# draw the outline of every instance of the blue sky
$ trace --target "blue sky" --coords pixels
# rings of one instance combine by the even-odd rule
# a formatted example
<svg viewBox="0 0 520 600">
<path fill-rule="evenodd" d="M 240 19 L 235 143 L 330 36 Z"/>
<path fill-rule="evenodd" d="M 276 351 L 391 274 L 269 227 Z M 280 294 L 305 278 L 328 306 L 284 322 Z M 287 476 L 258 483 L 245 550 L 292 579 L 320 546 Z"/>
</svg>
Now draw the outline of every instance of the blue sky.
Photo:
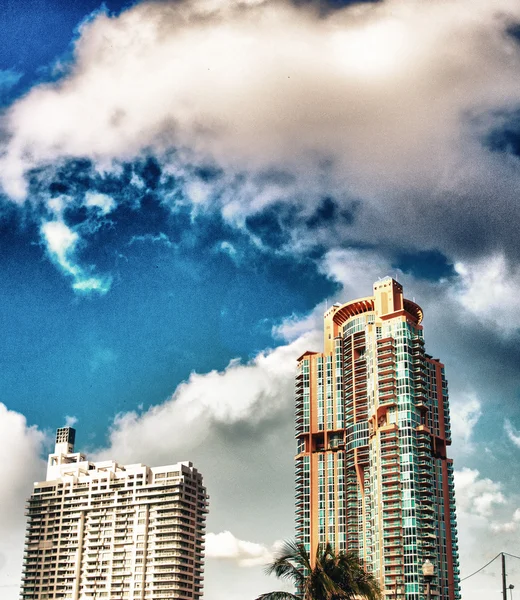
<svg viewBox="0 0 520 600">
<path fill-rule="evenodd" d="M 104 426 L 89 428 L 89 441 L 101 443 L 106 435 L 106 421 L 116 413 L 140 404 L 146 408 L 163 400 L 194 370 L 200 372 L 224 368 L 234 356 L 247 358 L 273 343 L 271 328 L 289 313 L 309 310 L 336 286 L 317 272 L 309 259 L 293 261 L 250 246 L 249 241 L 224 225 L 218 215 L 202 216 L 191 222 L 189 211 L 171 216 L 152 195 L 142 201 L 139 211 L 122 208 L 112 215 L 110 221 L 91 236 L 82 256 L 112 278 L 111 291 L 103 295 L 73 293 L 69 279 L 47 259 L 34 224 L 23 224 L 16 210 L 8 209 L 2 233 L 5 261 L 1 269 L 5 335 L 2 339 L 2 355 L 9 365 L 0 377 L 2 387 L 11 398 L 10 406 L 26 415 L 29 423 L 52 429 L 70 412 L 83 421 Z M 221 246 L 227 243 L 240 248 L 240 264 Z M 73 215 L 70 222 L 82 219 Z"/>
<path fill-rule="evenodd" d="M 520 170 L 519 7 L 514 0 L 390 1 L 360 3 L 191 0 L 96 3 L 23 0 L 0 6 L 0 291 L 2 303 L 0 438 L 4 455 L 16 457 L 0 469 L 14 484 L 0 493 L 0 586 L 17 598 L 23 540 L 23 500 L 40 477 L 55 427 L 77 421 L 77 447 L 93 456 L 155 464 L 190 459 L 203 471 L 212 499 L 209 525 L 206 600 L 253 598 L 275 585 L 261 573 L 276 541 L 292 536 L 293 488 L 292 382 L 296 357 L 305 350 L 321 350 L 321 316 L 328 303 L 369 295 L 375 279 L 392 274 L 424 309 L 427 350 L 445 362 L 450 386 L 463 576 L 504 550 L 519 555 L 520 507 L 518 457 L 520 450 L 519 378 L 520 276 L 518 235 Z M 486 600 L 499 584 L 493 569 L 467 582 L 464 593 Z"/>
</svg>

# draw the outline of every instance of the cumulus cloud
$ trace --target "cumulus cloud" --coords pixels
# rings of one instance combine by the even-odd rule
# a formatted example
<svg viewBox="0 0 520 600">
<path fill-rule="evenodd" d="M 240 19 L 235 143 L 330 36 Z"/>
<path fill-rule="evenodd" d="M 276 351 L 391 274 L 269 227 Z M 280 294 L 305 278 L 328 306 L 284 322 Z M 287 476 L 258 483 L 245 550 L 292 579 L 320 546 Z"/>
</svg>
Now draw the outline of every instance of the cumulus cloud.
<svg viewBox="0 0 520 600">
<path fill-rule="evenodd" d="M 348 217 L 338 230 L 358 241 L 386 240 L 430 246 L 463 253 L 475 248 L 475 237 L 480 241 L 478 252 L 488 251 L 492 232 L 501 232 L 504 245 L 514 252 L 518 173 L 512 163 L 482 145 L 487 132 L 520 102 L 517 80 L 520 64 L 520 53 L 507 28 L 520 18 L 520 8 L 515 0 L 463 0 L 420 3 L 413 0 L 397 0 L 346 7 L 322 16 L 312 6 L 296 7 L 287 1 L 239 2 L 188 0 L 181 2 L 143 2 L 114 17 L 102 11 L 83 24 L 74 47 L 73 63 L 61 81 L 38 85 L 6 111 L 2 123 L 8 139 L 2 153 L 2 186 L 13 199 L 23 199 L 27 191 L 25 174 L 31 167 L 59 162 L 72 157 L 91 157 L 102 170 L 150 151 L 165 159 L 167 150 L 176 147 L 177 170 L 190 161 L 218 164 L 234 192 L 219 196 L 224 216 L 237 222 L 272 203 L 290 201 L 310 216 L 320 198 L 331 193 L 344 208 L 359 198 L 363 203 L 354 220 Z M 205 183 L 186 182 L 189 199 L 199 206 L 215 198 Z M 330 231 L 315 226 L 313 241 L 330 245 Z M 309 239 L 294 235 L 294 245 L 308 246 Z"/>
<path fill-rule="evenodd" d="M 316 307 L 312 312 L 307 315 L 292 315 L 283 319 L 282 321 L 274 325 L 272 329 L 272 333 L 275 338 L 279 338 L 288 341 L 294 340 L 311 331 L 319 332 L 323 321 L 323 316 L 326 304 Z"/>
<path fill-rule="evenodd" d="M 111 451 L 126 460 L 138 460 L 144 446 L 152 454 L 169 455 L 172 448 L 181 449 L 193 448 L 204 441 L 213 427 L 238 425 L 245 422 L 254 427 L 273 420 L 292 409 L 292 397 L 296 357 L 317 341 L 313 335 L 306 335 L 290 344 L 260 353 L 249 363 L 244 364 L 237 360 L 232 361 L 223 372 L 214 371 L 204 374 L 192 373 L 187 381 L 180 384 L 170 399 L 162 404 L 151 408 L 143 414 L 132 412 L 120 414 L 115 420 L 110 433 Z M 136 439 L 142 440 L 139 449 L 135 445 Z"/>
<path fill-rule="evenodd" d="M 493 531 L 498 533 L 503 532 L 509 533 L 514 532 L 518 529 L 520 522 L 520 509 L 516 509 L 512 516 L 512 519 L 509 521 L 501 523 L 493 523 L 491 526 Z"/>
<path fill-rule="evenodd" d="M 321 270 L 331 278 L 341 284 L 343 289 L 342 293 L 349 299 L 372 295 L 374 282 L 389 275 L 398 278 L 404 274 L 398 273 L 391 266 L 389 258 L 377 250 L 368 249 L 347 248 L 349 249 L 334 249 L 327 252 L 321 262 Z"/>
<path fill-rule="evenodd" d="M 461 445 L 464 452 L 472 451 L 476 448 L 472 442 L 472 435 L 475 427 L 479 421 L 482 415 L 482 406 L 481 402 L 474 392 L 461 397 L 452 396 L 450 403 L 450 412 L 452 436 L 455 442 Z"/>
<path fill-rule="evenodd" d="M 71 74 L 57 85 L 42 84 L 13 106 L 7 121 L 14 135 L 10 147 L 14 152 L 29 148 L 34 159 L 70 155 L 123 156 L 160 142 L 163 134 L 176 142 L 202 145 L 218 154 L 220 163 L 231 149 L 235 161 L 246 151 L 247 160 L 265 160 L 267 156 L 286 157 L 294 151 L 293 141 L 303 150 L 324 152 L 334 139 L 334 148 L 352 149 L 357 127 L 361 129 L 367 146 L 371 146 L 380 123 L 394 118 L 401 134 L 398 116 L 407 114 L 409 123 L 433 132 L 434 125 L 419 122 L 424 113 L 414 94 L 424 94 L 444 86 L 436 107 L 450 107 L 441 123 L 457 120 L 461 103 L 493 101 L 492 82 L 500 83 L 504 99 L 516 97 L 517 89 L 506 77 L 516 64 L 510 55 L 506 73 L 491 72 L 511 46 L 501 35 L 500 25 L 519 12 L 515 3 L 501 0 L 493 7 L 482 1 L 435 2 L 421 8 L 411 1 L 392 1 L 379 7 L 347 8 L 322 19 L 312 10 L 298 9 L 285 2 L 212 2 L 193 0 L 180 3 L 142 3 L 113 18 L 103 12 L 84 24 L 75 47 L 75 61 Z M 442 53 L 456 75 L 463 76 L 462 87 L 471 74 L 478 79 L 473 85 L 482 87 L 476 99 L 460 98 L 462 89 L 449 90 L 437 53 L 442 42 L 448 43 Z M 384 106 L 377 96 L 386 92 L 400 93 L 397 88 L 412 82 L 422 83 L 422 90 L 408 90 L 408 103 L 396 102 L 383 115 L 373 110 Z M 453 50 L 479 50 L 477 43 L 484 43 L 490 52 L 484 65 L 460 60 Z M 311 132 L 299 127 L 311 118 L 317 120 Z M 381 140 L 385 153 L 398 139 Z M 38 115 L 30 111 L 35 102 L 40 103 Z M 428 79 L 423 77 L 429 66 L 435 68 Z M 415 130 L 401 144 L 408 145 Z M 320 90 L 315 88 L 316 75 L 320 82 Z M 329 110 L 317 111 L 318 103 Z"/>
<path fill-rule="evenodd" d="M 225 531 L 217 534 L 211 533 L 206 534 L 205 547 L 206 557 L 216 559 L 232 561 L 236 562 L 240 567 L 249 567 L 266 565 L 273 560 L 273 549 L 269 549 L 265 545 L 237 539 L 230 531 Z"/>
<path fill-rule="evenodd" d="M 24 511 L 25 501 L 31 492 L 32 481 L 41 480 L 46 465 L 40 458 L 45 440 L 44 434 L 35 427 L 28 426 L 25 418 L 19 413 L 9 410 L 5 405 L 0 403 L 0 446 L 4 459 L 0 463 L 0 478 L 5 483 L 0 490 L 0 504 L 2 508 L 0 515 L 0 529 L 2 533 L 0 540 L 0 587 L 2 587 L 2 599 L 13 600 L 19 596 L 20 575 L 25 531 L 25 522 Z"/>
<path fill-rule="evenodd" d="M 516 223 L 520 217 L 520 206 L 516 200 L 520 178 L 516 160 L 505 151 L 491 151 L 486 141 L 491 130 L 507 123 L 507 117 L 520 103 L 517 81 L 520 70 L 520 47 L 507 29 L 520 19 L 520 8 L 516 0 L 439 0 L 423 3 L 412 0 L 394 0 L 350 6 L 321 15 L 313 5 L 297 6 L 287 0 L 249 1 L 185 0 L 181 2 L 141 2 L 114 16 L 100 10 L 81 25 L 69 67 L 59 81 L 38 84 L 7 108 L 0 120 L 4 137 L 0 149 L 0 185 L 14 201 L 27 198 L 30 169 L 44 166 L 51 171 L 76 158 L 92 159 L 99 173 L 119 173 L 123 162 L 153 154 L 160 160 L 165 176 L 173 178 L 195 211 L 217 208 L 230 223 L 247 231 L 258 246 L 263 240 L 247 228 L 247 217 L 273 207 L 288 206 L 278 225 L 287 237 L 285 249 L 306 254 L 311 246 L 330 248 L 346 242 L 440 249 L 458 262 L 462 284 L 459 301 L 484 318 L 498 318 L 469 292 L 477 286 L 473 256 L 518 258 Z M 77 291 L 107 291 L 109 279 L 96 277 L 72 259 L 72 247 L 84 242 L 77 227 L 65 255 L 48 251 L 71 278 Z M 81 198 L 56 199 L 44 194 L 30 199 L 48 204 L 64 202 L 88 206 L 98 219 L 108 218 L 119 201 L 117 195 L 81 191 Z M 191 165 L 210 165 L 219 176 L 208 182 L 192 176 Z M 488 268 L 485 277 L 494 282 L 502 276 L 500 259 L 491 259 L 496 273 Z M 130 185 L 145 186 L 143 179 L 134 174 Z M 221 247 L 237 260 L 230 247 Z"/>
<path fill-rule="evenodd" d="M 455 269 L 459 276 L 459 281 L 453 292 L 456 299 L 469 313 L 483 321 L 497 327 L 506 334 L 514 334 L 520 326 L 520 268 L 517 264 L 510 261 L 502 254 L 497 254 L 470 262 L 460 262 L 455 264 Z"/>
<path fill-rule="evenodd" d="M 501 551 L 516 553 L 517 536 L 516 531 L 519 510 L 515 510 L 512 518 L 508 512 L 511 504 L 518 506 L 518 494 L 506 494 L 504 485 L 500 482 L 484 476 L 476 469 L 463 468 L 455 471 L 455 485 L 461 564 L 461 578 L 466 577 L 483 566 Z M 497 561 L 476 576 L 462 582 L 462 597 L 491 598 L 500 587 L 500 563 Z M 516 564 L 508 564 L 508 575 L 513 578 L 517 577 L 519 572 Z"/>
<path fill-rule="evenodd" d="M 80 266 L 75 262 L 75 254 L 77 250 L 78 243 L 80 239 L 78 233 L 73 230 L 62 220 L 44 221 L 41 227 L 42 237 L 46 244 L 49 253 L 51 257 L 61 268 L 66 274 L 72 276 L 73 280 L 73 289 L 80 293 L 85 293 L 96 292 L 102 294 L 106 293 L 110 288 L 111 283 L 109 278 L 103 278 L 91 276 Z"/>
<path fill-rule="evenodd" d="M 505 498 L 502 492 L 502 488 L 501 484 L 490 479 L 481 477 L 479 471 L 475 469 L 464 468 L 455 473 L 455 478 L 457 506 L 462 512 L 474 514 L 485 519 L 493 514 L 493 509 L 498 505 L 505 503 Z"/>
<path fill-rule="evenodd" d="M 164 176 L 183 182 L 185 198 L 199 210 L 217 207 L 227 221 L 247 230 L 247 216 L 282 206 L 292 251 L 305 253 L 313 244 L 328 249 L 319 266 L 340 288 L 334 302 L 371 294 L 373 281 L 396 273 L 391 261 L 391 247 L 439 248 L 456 262 L 456 283 L 422 283 L 398 271 L 408 296 L 417 295 L 428 319 L 442 325 L 427 330 L 427 343 L 448 354 L 447 377 L 458 379 L 458 390 L 467 389 L 469 347 L 458 340 L 457 308 L 503 332 L 518 327 L 520 277 L 514 261 L 519 257 L 517 224 L 520 217 L 518 159 L 485 147 L 486 135 L 520 103 L 518 46 L 505 30 L 520 17 L 520 5 L 514 0 L 395 0 L 348 7 L 320 17 L 311 6 L 297 8 L 285 1 L 233 2 L 191 0 L 180 2 L 141 2 L 115 17 L 101 11 L 81 27 L 70 68 L 60 81 L 37 85 L 3 113 L 0 182 L 5 192 L 20 203 L 28 194 L 28 170 L 47 165 L 51 171 L 73 158 L 91 157 L 98 172 L 118 172 L 121 163 L 152 152 L 161 160 Z M 162 405 L 118 415 L 110 433 L 110 445 L 97 456 L 156 464 L 191 458 L 204 474 L 212 499 L 210 518 L 215 553 L 234 552 L 234 559 L 219 561 L 219 574 L 237 560 L 253 560 L 278 537 L 292 535 L 293 493 L 292 437 L 294 360 L 302 351 L 320 349 L 322 307 L 307 315 L 288 318 L 274 331 L 290 343 L 245 362 L 233 361 L 224 371 L 192 375 Z M 97 219 L 112 218 L 119 197 L 83 190 L 79 196 L 42 197 L 52 217 L 41 223 L 41 236 L 53 261 L 72 280 L 75 291 L 106 293 L 111 282 L 81 264 L 82 230 L 64 218 L 70 205 L 86 206 Z M 465 540 L 463 574 L 487 562 L 477 549 L 487 545 L 492 527 L 503 536 L 516 530 L 515 513 L 501 520 L 497 511 L 508 506 L 505 485 L 486 477 L 480 469 L 460 469 L 456 477 L 460 521 Z M 478 386 L 478 396 L 453 394 L 453 436 L 467 444 L 488 398 Z M 214 165 L 218 183 L 191 181 L 188 164 Z M 138 234 L 132 240 L 174 245 L 165 233 Z M 220 598 L 245 597 L 249 590 L 230 578 L 235 587 Z M 239 249 L 224 241 L 219 250 L 238 260 Z M 315 210 L 322 197 L 333 198 L 331 212 Z M 135 173 L 129 184 L 145 192 L 147 183 Z M 506 422 L 508 438 L 518 446 L 519 433 Z M 113 360 L 107 353 L 90 364 L 94 369 Z M 24 424 L 19 439 L 32 435 Z M 207 599 L 219 596 L 210 590 Z"/>
</svg>

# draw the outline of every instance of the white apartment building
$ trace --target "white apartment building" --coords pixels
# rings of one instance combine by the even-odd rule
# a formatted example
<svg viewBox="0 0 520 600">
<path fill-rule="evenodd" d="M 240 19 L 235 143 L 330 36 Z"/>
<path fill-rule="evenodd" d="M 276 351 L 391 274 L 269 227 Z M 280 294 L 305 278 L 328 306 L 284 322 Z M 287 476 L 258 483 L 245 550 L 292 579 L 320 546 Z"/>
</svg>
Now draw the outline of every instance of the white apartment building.
<svg viewBox="0 0 520 600">
<path fill-rule="evenodd" d="M 201 475 L 190 462 L 151 468 L 141 464 L 121 465 L 114 461 L 89 462 L 83 454 L 74 452 L 75 429 L 68 427 L 57 430 L 55 452 L 49 456 L 46 481 L 35 483 L 33 493 L 26 504 L 28 520 L 21 595 L 21 600 L 42 600 L 47 599 L 86 600 L 100 599 L 115 600 L 197 600 L 203 596 L 203 564 L 205 523 L 208 499 Z"/>
</svg>

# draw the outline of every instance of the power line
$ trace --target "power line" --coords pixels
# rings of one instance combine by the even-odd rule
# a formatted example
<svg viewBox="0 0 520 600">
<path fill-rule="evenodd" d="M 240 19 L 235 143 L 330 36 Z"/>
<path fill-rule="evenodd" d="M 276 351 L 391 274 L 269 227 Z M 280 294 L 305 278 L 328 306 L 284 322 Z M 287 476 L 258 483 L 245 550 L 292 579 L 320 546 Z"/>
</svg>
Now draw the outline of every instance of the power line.
<svg viewBox="0 0 520 600">
<path fill-rule="evenodd" d="M 472 577 L 477 574 L 488 566 L 493 562 L 500 556 L 502 555 L 502 552 L 496 555 L 496 556 L 483 566 L 473 573 L 467 576 L 460 580 L 460 583 Z"/>
<path fill-rule="evenodd" d="M 460 579 L 459 583 L 461 583 L 466 580 L 472 577 L 480 572 L 492 563 L 499 557 L 503 554 L 504 554 L 513 558 L 520 560 L 520 556 L 513 555 L 506 552 L 500 552 L 500 553 L 496 555 L 496 556 L 483 566 L 476 571 L 469 575 L 461 579 Z"/>
<path fill-rule="evenodd" d="M 520 560 L 520 557 L 518 556 L 513 555 L 506 552 L 502 553 L 505 554 L 507 556 L 518 559 Z"/>
</svg>

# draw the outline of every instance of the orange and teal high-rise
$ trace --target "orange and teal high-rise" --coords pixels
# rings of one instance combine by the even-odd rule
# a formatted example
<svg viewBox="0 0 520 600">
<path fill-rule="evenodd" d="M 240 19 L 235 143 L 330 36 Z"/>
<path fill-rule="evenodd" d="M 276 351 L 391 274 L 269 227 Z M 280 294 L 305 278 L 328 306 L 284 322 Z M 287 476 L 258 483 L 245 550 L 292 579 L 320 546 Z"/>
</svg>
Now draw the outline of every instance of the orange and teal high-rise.
<svg viewBox="0 0 520 600">
<path fill-rule="evenodd" d="M 296 383 L 296 537 L 313 556 L 318 544 L 329 542 L 338 551 L 356 551 L 379 581 L 386 600 L 424 600 L 426 591 L 421 567 L 427 558 L 435 565 L 435 575 L 431 586 L 432 596 L 440 600 L 460 599 L 458 553 L 452 460 L 446 456 L 451 440 L 447 384 L 443 363 L 425 353 L 421 309 L 416 303 L 404 298 L 402 286 L 390 277 L 374 283 L 373 295 L 331 307 L 324 315 L 324 352 L 305 352 L 298 360 Z"/>
</svg>

